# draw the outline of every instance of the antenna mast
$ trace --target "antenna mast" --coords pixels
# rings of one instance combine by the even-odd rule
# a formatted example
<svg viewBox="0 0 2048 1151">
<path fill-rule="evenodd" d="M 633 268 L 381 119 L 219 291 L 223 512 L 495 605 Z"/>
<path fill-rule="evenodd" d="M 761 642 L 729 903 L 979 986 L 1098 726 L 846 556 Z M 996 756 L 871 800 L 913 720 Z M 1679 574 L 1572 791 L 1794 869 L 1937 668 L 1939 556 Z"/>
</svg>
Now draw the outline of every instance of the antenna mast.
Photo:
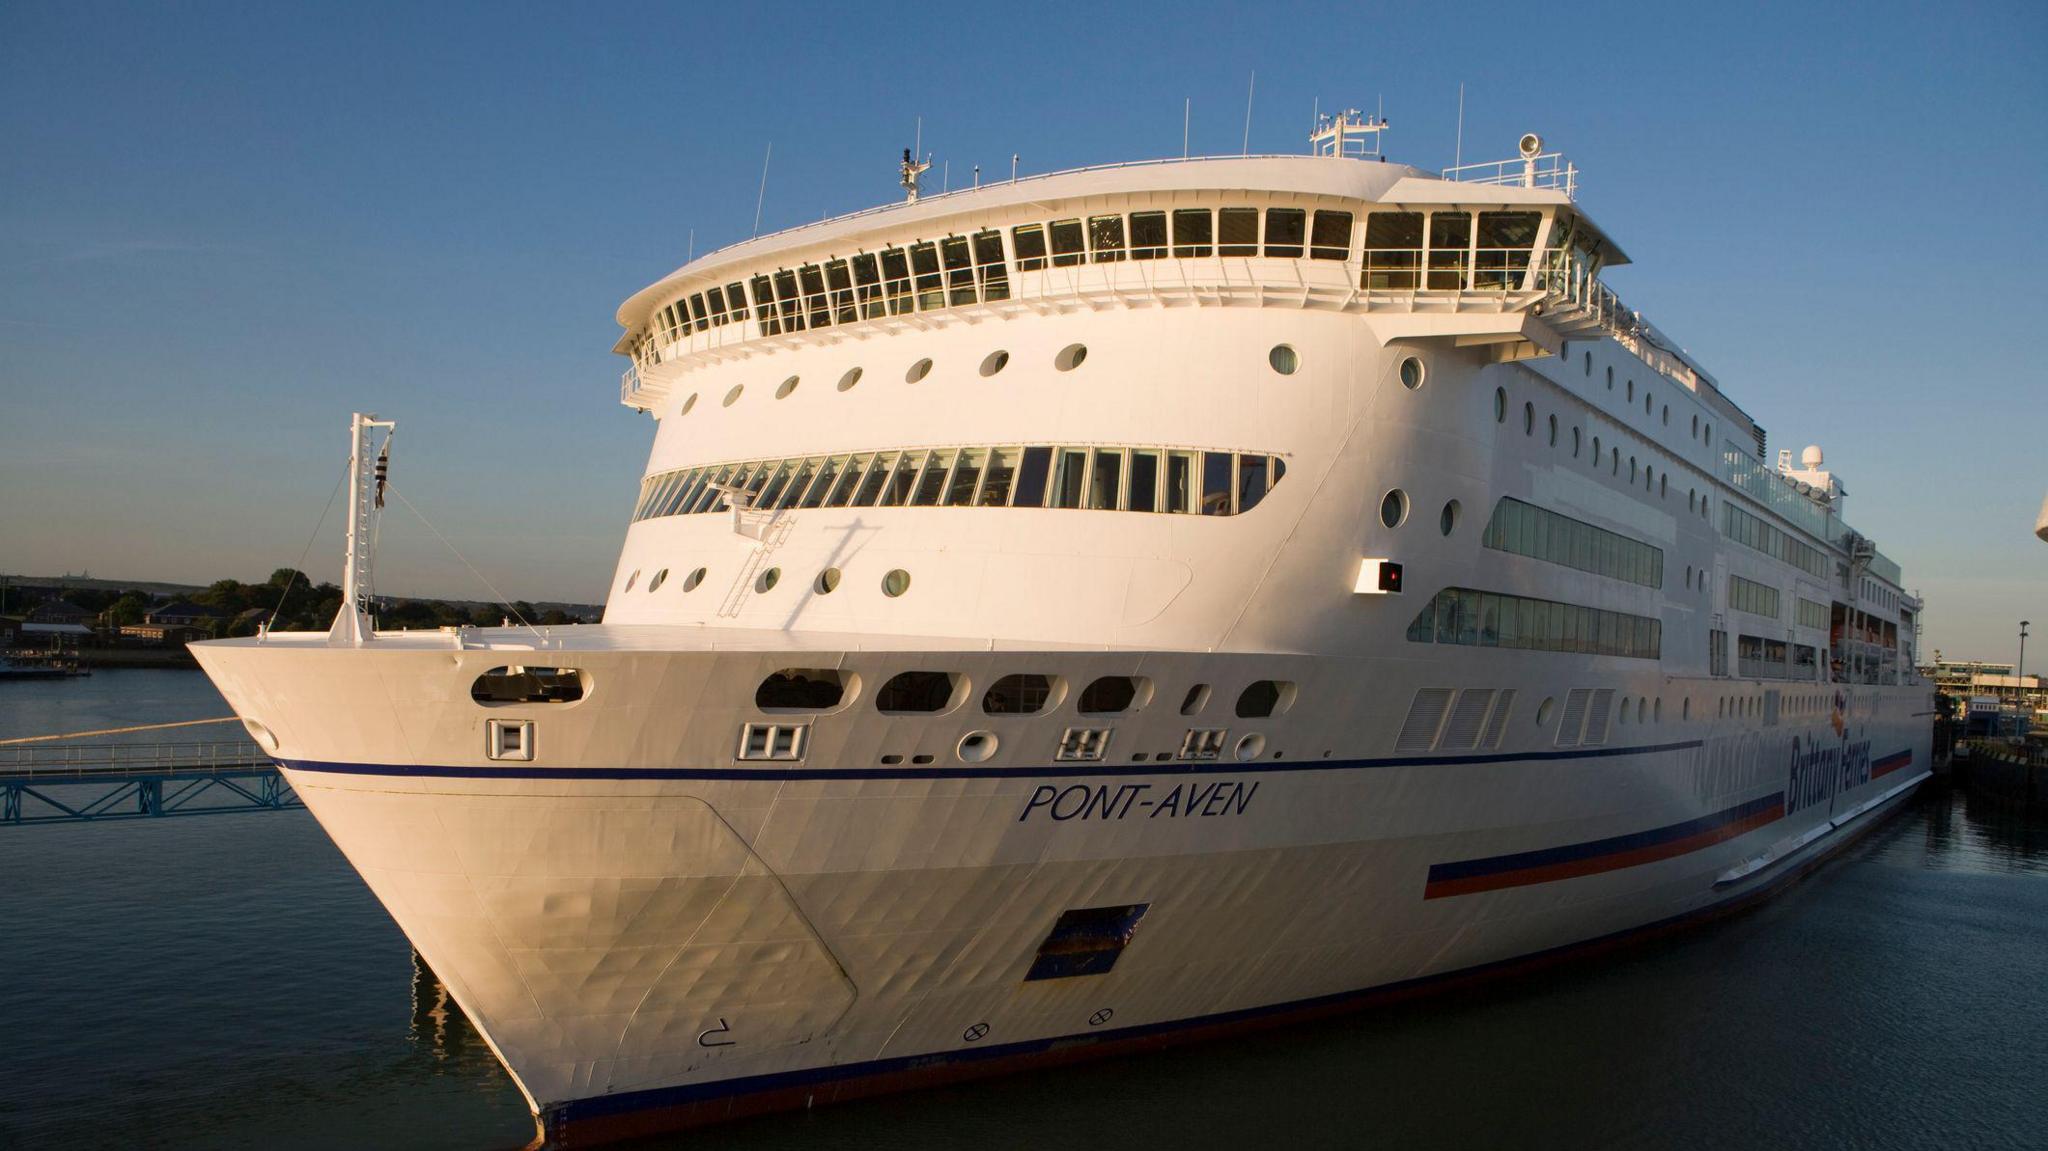
<svg viewBox="0 0 2048 1151">
<path fill-rule="evenodd" d="M 905 149 L 900 168 L 900 182 L 906 193 L 906 202 L 916 202 L 920 195 L 920 176 L 932 166 L 928 157 L 921 162 L 916 159 L 911 149 Z"/>
<path fill-rule="evenodd" d="M 379 421 L 373 413 L 353 413 L 351 429 L 350 492 L 346 555 L 341 605 L 329 634 L 330 645 L 358 647 L 375 636 L 370 610 L 373 599 L 373 576 L 375 525 L 383 503 L 383 491 L 388 474 L 390 441 L 395 433 L 395 421 Z M 377 428 L 388 432 L 371 468 L 365 467 L 372 434 Z"/>
</svg>

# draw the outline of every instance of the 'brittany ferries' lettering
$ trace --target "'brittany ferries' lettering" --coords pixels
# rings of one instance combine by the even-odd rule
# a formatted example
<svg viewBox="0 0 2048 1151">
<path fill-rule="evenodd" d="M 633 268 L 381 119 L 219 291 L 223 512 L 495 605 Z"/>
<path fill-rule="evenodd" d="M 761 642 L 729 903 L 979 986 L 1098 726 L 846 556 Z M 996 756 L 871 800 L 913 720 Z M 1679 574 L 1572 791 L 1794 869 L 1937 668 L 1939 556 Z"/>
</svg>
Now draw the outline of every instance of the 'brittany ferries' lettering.
<svg viewBox="0 0 2048 1151">
<path fill-rule="evenodd" d="M 1038 785 L 1018 819 L 1022 823 L 1037 813 L 1054 821 L 1205 818 L 1244 814 L 1260 784 L 1256 781 L 1218 780 L 1205 783 L 1192 781 L 1175 784 L 1162 795 L 1149 783 Z"/>
<path fill-rule="evenodd" d="M 1826 800 L 1869 781 L 1871 770 L 1870 742 L 1866 740 L 1852 742 L 1845 740 L 1836 746 L 1822 746 L 1816 741 L 1807 743 L 1803 748 L 1801 738 L 1793 736 L 1786 798 L 1787 815 Z"/>
</svg>

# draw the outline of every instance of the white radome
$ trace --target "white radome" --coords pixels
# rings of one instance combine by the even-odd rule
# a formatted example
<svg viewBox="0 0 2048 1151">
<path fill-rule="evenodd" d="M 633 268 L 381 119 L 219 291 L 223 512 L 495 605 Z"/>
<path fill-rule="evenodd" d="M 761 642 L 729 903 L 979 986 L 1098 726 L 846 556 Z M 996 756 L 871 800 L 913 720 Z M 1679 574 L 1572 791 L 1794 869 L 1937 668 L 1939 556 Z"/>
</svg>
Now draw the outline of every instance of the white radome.
<svg viewBox="0 0 2048 1151">
<path fill-rule="evenodd" d="M 271 740 L 283 773 L 504 1061 L 548 1131 L 618 1136 L 1271 1022 L 1719 910 L 1770 891 L 1895 807 L 1927 775 L 1931 689 L 1912 672 L 1917 612 L 1894 564 L 1763 461 L 1764 434 L 1704 371 L 1600 284 L 1624 256 L 1573 199 L 1577 171 L 1550 152 L 1438 175 L 1379 159 L 1377 121 L 1347 113 L 1321 126 L 1315 155 L 1174 161 L 1081 170 L 930 196 L 748 241 L 691 261 L 622 306 L 623 402 L 655 419 L 652 447 L 601 625 L 377 631 L 370 582 L 372 423 L 359 421 L 348 618 L 330 634 L 272 634 L 193 649 L 236 711 Z"/>
</svg>

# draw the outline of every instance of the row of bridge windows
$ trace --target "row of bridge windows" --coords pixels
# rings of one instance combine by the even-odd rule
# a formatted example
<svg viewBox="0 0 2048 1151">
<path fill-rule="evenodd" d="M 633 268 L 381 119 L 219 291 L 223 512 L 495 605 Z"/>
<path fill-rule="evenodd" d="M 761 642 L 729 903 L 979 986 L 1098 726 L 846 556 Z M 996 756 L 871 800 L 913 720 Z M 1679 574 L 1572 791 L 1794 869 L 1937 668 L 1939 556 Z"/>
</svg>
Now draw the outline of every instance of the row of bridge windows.
<svg viewBox="0 0 2048 1151">
<path fill-rule="evenodd" d="M 754 318 L 762 336 L 1011 298 L 1010 264 L 1020 272 L 1093 263 L 1221 257 L 1303 258 L 1341 261 L 1350 259 L 1357 215 L 1350 211 L 1300 208 L 1205 207 L 1091 215 L 1014 226 L 1009 233 L 988 229 L 766 272 L 690 293 L 658 309 L 654 325 L 669 339 Z M 1521 288 L 1542 220 L 1540 211 L 1374 211 L 1365 216 L 1360 287 L 1388 290 L 1503 290 Z M 634 345 L 635 357 L 659 363 L 660 348 L 650 332 Z"/>
</svg>

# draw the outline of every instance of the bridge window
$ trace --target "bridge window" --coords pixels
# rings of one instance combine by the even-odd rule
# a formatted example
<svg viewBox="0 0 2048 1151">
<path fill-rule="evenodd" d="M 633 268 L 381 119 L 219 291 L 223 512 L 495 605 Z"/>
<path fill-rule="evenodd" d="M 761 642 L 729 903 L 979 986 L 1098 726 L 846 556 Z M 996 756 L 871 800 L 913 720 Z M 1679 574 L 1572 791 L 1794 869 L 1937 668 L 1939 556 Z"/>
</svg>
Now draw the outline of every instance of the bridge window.
<svg viewBox="0 0 2048 1151">
<path fill-rule="evenodd" d="M 1465 287 L 1466 273 L 1471 237 L 1471 214 L 1466 212 L 1433 212 L 1430 221 L 1430 256 L 1427 286 L 1433 290 L 1456 290 Z"/>
<path fill-rule="evenodd" d="M 947 302 L 954 306 L 974 304 L 978 298 L 974 271 L 969 249 L 969 240 L 964 236 L 950 236 L 941 241 L 940 255 L 945 269 L 945 280 L 948 292 Z"/>
<path fill-rule="evenodd" d="M 1257 256 L 1258 226 L 1258 211 L 1254 208 L 1224 208 L 1219 211 L 1220 242 L 1219 253 L 1223 256 Z"/>
<path fill-rule="evenodd" d="M 1314 213 L 1311 237 L 1310 256 L 1315 259 L 1342 260 L 1348 258 L 1353 222 L 1352 212 L 1319 210 Z"/>
<path fill-rule="evenodd" d="M 835 323 L 843 324 L 855 322 L 859 317 L 856 309 L 848 261 L 840 259 L 828 262 L 824 267 L 825 278 L 830 291 L 831 309 Z"/>
<path fill-rule="evenodd" d="M 832 322 L 827 307 L 827 300 L 822 269 L 816 265 L 804 265 L 798 272 L 803 295 L 804 308 L 809 326 L 814 328 L 828 325 Z"/>
<path fill-rule="evenodd" d="M 1307 214 L 1302 209 L 1272 208 L 1266 214 L 1265 255 L 1269 257 L 1298 258 L 1302 256 Z"/>
<path fill-rule="evenodd" d="M 1043 226 L 1038 224 L 1016 226 L 1012 231 L 1012 247 L 1019 271 L 1032 271 L 1042 269 L 1046 263 L 1046 239 Z"/>
<path fill-rule="evenodd" d="M 1015 448 L 998 447 L 989 449 L 985 474 L 977 501 L 978 506 L 1005 506 L 1009 501 L 1018 456 Z"/>
<path fill-rule="evenodd" d="M 734 282 L 727 285 L 726 292 L 728 307 L 728 323 L 743 323 L 747 316 L 748 303 L 745 289 L 741 283 Z"/>
<path fill-rule="evenodd" d="M 706 310 L 704 297 L 702 293 L 697 293 L 692 295 L 690 303 L 695 330 L 704 331 L 711 325 Z"/>
<path fill-rule="evenodd" d="M 757 687 L 755 702 L 757 708 L 766 712 L 801 711 L 820 711 L 837 707 L 845 697 L 848 677 L 837 669 L 816 669 L 790 668 L 777 671 L 764 678 Z"/>
<path fill-rule="evenodd" d="M 1125 256 L 1124 221 L 1121 215 L 1112 214 L 1089 218 L 1090 245 L 1094 263 L 1122 261 Z"/>
<path fill-rule="evenodd" d="M 1474 287 L 1507 290 L 1520 288 L 1541 220 L 1540 212 L 1481 212 L 1478 218 L 1477 257 Z"/>
<path fill-rule="evenodd" d="M 975 264 L 983 302 L 993 302 L 1008 299 L 1010 294 L 1000 232 L 992 229 L 977 232 L 973 238 Z"/>
<path fill-rule="evenodd" d="M 869 253 L 862 253 L 852 258 L 851 266 L 856 287 L 857 304 L 862 318 L 873 319 L 885 315 L 879 268 L 876 255 Z"/>
<path fill-rule="evenodd" d="M 1423 242 L 1423 214 L 1415 212 L 1375 212 L 1368 215 L 1364 240 L 1363 279 L 1362 286 L 1368 289 L 1413 290 L 1418 287 L 1418 270 L 1421 266 Z"/>
<path fill-rule="evenodd" d="M 883 714 L 929 714 L 947 710 L 957 687 L 964 684 L 964 677 L 937 671 L 905 671 L 887 681 L 876 695 L 876 709 Z"/>
<path fill-rule="evenodd" d="M 498 666 L 483 672 L 472 682 L 471 695 L 474 702 L 487 706 L 573 703 L 584 698 L 586 687 L 585 675 L 579 668 Z"/>
<path fill-rule="evenodd" d="M 1131 259 L 1153 259 L 1164 258 L 1167 253 L 1167 220 L 1164 211 L 1133 212 L 1130 217 L 1130 231 Z"/>
<path fill-rule="evenodd" d="M 1174 253 L 1175 258 L 1205 258 L 1213 255 L 1213 219 L 1209 209 L 1176 209 L 1172 216 Z"/>
<path fill-rule="evenodd" d="M 772 281 L 765 275 L 756 275 L 751 279 L 752 291 L 756 309 L 755 316 L 762 335 L 778 335 L 781 329 L 774 309 Z"/>
<path fill-rule="evenodd" d="M 1052 222 L 1050 227 L 1054 266 L 1074 266 L 1083 262 L 1084 236 L 1081 222 L 1078 218 Z"/>
<path fill-rule="evenodd" d="M 918 311 L 932 310 L 946 306 L 936 244 L 928 241 L 921 241 L 910 245 L 909 255 L 916 293 Z"/>
<path fill-rule="evenodd" d="M 1055 677 L 1038 674 L 1020 673 L 1005 676 L 994 682 L 984 695 L 981 706 L 985 713 L 995 715 L 1029 715 L 1041 713 L 1056 703 L 1054 696 L 1057 681 Z"/>
<path fill-rule="evenodd" d="M 910 311 L 912 300 L 909 261 L 907 252 L 899 247 L 882 250 L 880 254 L 888 314 L 901 315 Z"/>
<path fill-rule="evenodd" d="M 707 290 L 706 294 L 709 313 L 713 326 L 721 326 L 728 322 L 724 291 L 720 288 L 715 286 Z"/>
</svg>

